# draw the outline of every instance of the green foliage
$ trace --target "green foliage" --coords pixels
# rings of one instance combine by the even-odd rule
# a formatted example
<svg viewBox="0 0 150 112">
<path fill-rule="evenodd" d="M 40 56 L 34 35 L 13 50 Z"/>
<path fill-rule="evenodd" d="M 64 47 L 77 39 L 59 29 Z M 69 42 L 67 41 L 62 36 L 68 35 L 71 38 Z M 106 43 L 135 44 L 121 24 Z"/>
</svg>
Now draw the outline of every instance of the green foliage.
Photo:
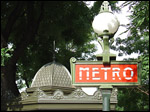
<svg viewBox="0 0 150 112">
<path fill-rule="evenodd" d="M 98 14 L 102 1 L 95 2 L 94 6 L 91 10 L 86 6 L 85 2 L 79 1 L 67 1 L 59 2 L 57 1 L 31 2 L 29 6 L 28 2 L 8 2 L 2 1 L 1 10 L 2 14 L 1 16 L 2 30 L 2 34 L 6 33 L 4 32 L 11 14 L 15 12 L 15 8 L 20 8 L 17 6 L 21 6 L 20 10 L 16 10 L 16 12 L 21 14 L 16 16 L 16 20 L 11 23 L 10 26 L 12 25 L 8 39 L 6 39 L 6 42 L 11 42 L 15 46 L 14 50 L 19 49 L 18 46 L 23 45 L 20 48 L 27 44 L 27 46 L 24 50 L 23 54 L 18 54 L 21 55 L 17 61 L 17 76 L 16 78 L 17 80 L 21 78 L 25 80 L 30 84 L 33 77 L 39 68 L 43 65 L 53 60 L 53 46 L 52 44 L 55 39 L 56 43 L 56 50 L 57 48 L 56 60 L 69 68 L 69 58 L 73 56 L 82 59 L 87 59 L 92 58 L 92 54 L 95 50 L 94 49 L 94 45 L 89 44 L 91 43 L 89 42 L 95 38 L 91 36 L 92 29 L 91 24 L 95 15 Z M 38 19 L 39 15 L 41 11 L 41 4 L 45 5 L 42 13 L 43 17 L 41 21 L 37 31 L 29 40 L 24 35 L 28 33 L 32 33 L 36 23 L 35 23 Z M 111 3 L 110 3 L 115 10 L 116 1 Z"/>
<path fill-rule="evenodd" d="M 149 110 L 149 96 L 147 95 L 144 94 L 146 93 L 143 93 L 136 88 L 126 88 L 122 89 L 119 89 L 118 94 L 118 102 L 116 110 L 121 111 L 144 111 Z"/>
<path fill-rule="evenodd" d="M 116 43 L 117 47 L 116 46 L 112 46 L 113 49 L 116 50 L 120 51 L 120 54 L 124 53 L 126 54 L 130 54 L 134 52 L 134 53 L 145 54 L 149 54 L 149 1 L 128 1 L 124 3 L 123 6 L 130 5 L 129 7 L 132 8 L 131 13 L 132 13 L 129 17 L 131 21 L 132 22 L 125 27 L 127 27 L 127 31 L 124 32 L 129 32 L 128 36 L 129 34 L 128 38 L 123 39 L 119 38 L 116 39 Z"/>
<path fill-rule="evenodd" d="M 16 79 L 18 80 L 18 88 L 24 87 L 24 85 L 21 86 L 22 82 L 18 79 L 22 79 L 25 80 L 26 85 L 29 87 L 34 76 L 40 67 L 49 62 L 53 61 L 53 42 L 55 39 L 56 43 L 56 51 L 57 49 L 56 57 L 56 61 L 64 65 L 69 69 L 70 69 L 69 62 L 69 60 L 72 56 L 77 57 L 82 57 L 82 53 L 85 53 L 84 57 L 88 57 L 86 55 L 91 53 L 95 51 L 94 49 L 94 45 L 91 45 L 90 42 L 93 38 L 90 34 L 91 28 L 91 22 L 93 18 L 91 14 L 91 12 L 86 6 L 84 2 L 78 2 L 74 1 L 68 2 L 56 2 L 58 1 L 48 2 L 49 1 L 45 2 L 44 11 L 44 17 L 40 24 L 40 26 L 33 43 L 29 44 L 25 50 L 24 56 L 20 57 L 18 61 L 17 62 L 17 75 Z M 26 24 L 27 18 L 26 20 L 27 9 L 28 8 L 24 7 L 24 15 L 20 17 L 16 24 L 15 23 L 14 29 L 9 40 L 10 41 L 14 43 L 14 46 L 21 42 L 21 38 L 15 39 L 17 37 L 22 37 L 22 34 L 25 33 L 24 27 L 28 24 Z M 38 11 L 40 6 L 38 2 L 35 2 L 35 15 Z M 23 22 L 23 25 L 19 24 Z"/>
<path fill-rule="evenodd" d="M 116 110 L 121 111 L 144 111 L 149 110 L 149 56 L 143 55 L 145 56 L 140 56 L 138 60 L 140 60 L 142 67 L 141 72 L 140 70 L 141 76 L 141 85 L 135 88 L 129 88 L 119 89 L 118 94 L 118 102 Z M 130 60 L 129 58 L 128 60 Z"/>
<path fill-rule="evenodd" d="M 142 72 L 141 70 L 142 75 L 142 79 L 145 80 L 149 79 L 149 55 L 142 55 L 141 57 L 140 55 L 140 59 L 142 64 Z M 144 83 L 144 82 L 143 81 L 143 83 Z"/>
<path fill-rule="evenodd" d="M 18 85 L 17 85 L 19 89 L 26 86 L 29 87 L 35 74 L 39 70 L 41 66 L 52 61 L 53 61 L 53 41 L 56 40 L 56 61 L 64 65 L 70 70 L 70 65 L 69 61 L 71 57 L 75 57 L 79 59 L 84 59 L 88 60 L 96 58 L 92 54 L 95 50 L 95 46 L 90 43 L 94 38 L 91 34 L 92 30 L 91 24 L 93 20 L 94 16 L 98 14 L 102 1 L 95 2 L 93 9 L 89 9 L 83 1 L 64 1 L 60 2 L 56 1 L 39 1 L 41 2 L 33 1 L 28 2 L 26 1 L 21 2 L 19 1 L 1 1 L 1 29 L 3 37 L 7 44 L 12 42 L 14 49 L 14 53 L 6 49 L 5 48 L 1 49 L 1 66 L 5 64 L 6 60 L 9 58 L 8 62 L 13 62 L 10 64 L 17 66 L 9 70 L 16 70 L 16 74 L 8 74 L 14 76 L 17 81 Z M 114 1 L 110 3 L 114 9 L 119 10 L 114 6 L 118 1 Z M 25 84 L 21 81 L 24 80 Z M 43 9 L 41 8 L 43 3 Z M 20 10 L 14 10 L 18 8 Z M 42 20 L 40 17 L 42 14 Z M 8 67 L 11 68 L 11 66 Z"/>
<path fill-rule="evenodd" d="M 13 49 L 11 48 L 5 47 L 7 48 L 1 48 L 1 66 L 5 66 L 5 64 L 12 55 L 12 53 Z"/>
<path fill-rule="evenodd" d="M 135 88 L 121 89 L 119 90 L 118 97 L 118 103 L 117 110 L 124 111 L 142 111 L 149 110 L 149 1 L 127 1 L 121 6 L 129 6 L 129 10 L 130 10 L 132 14 L 128 17 L 131 21 L 131 23 L 126 26 L 127 29 L 128 30 L 122 33 L 129 32 L 128 36 L 129 37 L 124 39 L 118 38 L 116 40 L 116 46 L 112 46 L 113 49 L 118 51 L 120 52 L 119 55 L 126 54 L 130 55 L 132 53 L 139 53 L 139 55 L 140 55 L 138 59 L 141 63 L 142 67 L 140 72 L 141 78 L 141 83 L 143 84 Z M 130 59 L 125 59 L 128 60 L 132 60 Z"/>
</svg>

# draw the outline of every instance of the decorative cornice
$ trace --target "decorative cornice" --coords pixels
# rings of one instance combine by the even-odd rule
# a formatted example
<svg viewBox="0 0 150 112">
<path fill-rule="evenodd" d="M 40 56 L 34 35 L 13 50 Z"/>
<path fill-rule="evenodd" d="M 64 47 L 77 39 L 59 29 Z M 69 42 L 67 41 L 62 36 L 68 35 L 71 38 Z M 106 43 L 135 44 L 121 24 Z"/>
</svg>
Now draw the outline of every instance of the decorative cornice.
<svg viewBox="0 0 150 112">
<path fill-rule="evenodd" d="M 72 92 L 72 93 L 68 95 L 64 95 L 63 91 L 59 89 L 56 90 L 53 94 L 49 95 L 48 95 L 43 91 L 41 89 L 37 88 L 33 93 L 34 94 L 29 95 L 25 92 L 22 92 L 21 94 L 21 98 L 22 98 L 21 102 L 27 104 L 32 102 L 41 103 L 102 103 L 102 95 L 100 90 L 98 89 L 93 95 L 89 95 L 84 92 L 81 88 L 78 88 Z M 117 90 L 115 87 L 112 91 L 110 102 L 117 103 Z"/>
<path fill-rule="evenodd" d="M 28 94 L 24 91 L 25 92 L 21 92 L 21 98 L 22 100 L 26 100 L 28 96 Z"/>
</svg>

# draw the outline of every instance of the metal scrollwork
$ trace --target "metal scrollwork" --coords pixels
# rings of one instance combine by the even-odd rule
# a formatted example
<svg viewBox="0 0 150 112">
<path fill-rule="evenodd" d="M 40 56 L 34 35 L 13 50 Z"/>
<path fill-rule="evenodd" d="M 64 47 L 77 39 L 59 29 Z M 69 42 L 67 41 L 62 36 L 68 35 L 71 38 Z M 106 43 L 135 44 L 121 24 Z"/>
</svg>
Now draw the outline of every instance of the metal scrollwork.
<svg viewBox="0 0 150 112">
<path fill-rule="evenodd" d="M 59 100 L 64 98 L 63 92 L 59 90 L 57 90 L 54 94 L 53 98 Z"/>
<path fill-rule="evenodd" d="M 102 99 L 102 95 L 100 91 L 96 91 L 93 96 L 94 96 L 94 100 L 95 99 L 101 100 Z"/>
<path fill-rule="evenodd" d="M 117 97 L 118 93 L 118 89 L 117 88 L 113 88 L 111 96 Z"/>
<path fill-rule="evenodd" d="M 69 60 L 74 63 L 76 62 L 76 58 L 73 57 Z"/>
<path fill-rule="evenodd" d="M 74 92 L 73 97 L 79 98 L 83 98 L 86 97 L 86 94 L 80 89 L 78 89 Z"/>
</svg>

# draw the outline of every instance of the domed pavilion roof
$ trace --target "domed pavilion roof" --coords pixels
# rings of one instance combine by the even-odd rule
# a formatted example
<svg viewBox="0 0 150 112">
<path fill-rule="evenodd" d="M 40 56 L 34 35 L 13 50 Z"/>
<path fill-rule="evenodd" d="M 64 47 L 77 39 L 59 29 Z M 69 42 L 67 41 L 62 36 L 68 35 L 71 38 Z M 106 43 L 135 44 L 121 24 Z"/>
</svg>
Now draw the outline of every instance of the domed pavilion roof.
<svg viewBox="0 0 150 112">
<path fill-rule="evenodd" d="M 72 81 L 71 76 L 69 72 L 66 67 L 61 64 L 55 62 L 51 62 L 51 63 L 46 64 L 40 68 L 34 77 L 31 85 L 31 89 L 33 87 L 38 87 L 49 86 L 53 87 L 51 86 L 64 87 L 72 87 L 71 81 L 71 79 Z"/>
</svg>

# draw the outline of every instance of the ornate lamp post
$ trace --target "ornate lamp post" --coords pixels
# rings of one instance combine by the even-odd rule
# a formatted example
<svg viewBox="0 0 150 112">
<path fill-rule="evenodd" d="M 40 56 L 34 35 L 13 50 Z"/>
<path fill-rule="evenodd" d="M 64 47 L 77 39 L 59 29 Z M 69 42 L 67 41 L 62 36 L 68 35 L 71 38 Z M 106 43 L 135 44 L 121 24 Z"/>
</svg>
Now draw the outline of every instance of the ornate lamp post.
<svg viewBox="0 0 150 112">
<path fill-rule="evenodd" d="M 140 63 L 139 65 L 137 61 L 116 61 L 116 55 L 109 52 L 110 49 L 109 44 L 111 44 L 111 40 L 113 40 L 113 36 L 117 31 L 119 27 L 119 22 L 112 12 L 109 11 L 109 5 L 108 1 L 104 1 L 102 4 L 101 9 L 99 13 L 94 19 L 93 23 L 92 24 L 94 30 L 101 38 L 98 39 L 98 41 L 102 47 L 104 51 L 100 54 L 96 55 L 97 57 L 98 61 L 91 61 L 76 60 L 73 56 L 70 60 L 71 68 L 72 80 L 73 78 L 72 82 L 74 86 L 83 86 L 81 87 L 88 86 L 98 86 L 101 90 L 102 95 L 103 99 L 102 101 L 103 105 L 103 111 L 109 111 L 110 109 L 110 98 L 112 94 L 112 88 L 115 87 L 129 87 L 127 86 L 133 87 L 137 86 L 141 84 L 140 73 L 140 67 L 141 69 Z M 131 72 L 127 72 L 128 69 Z M 98 60 L 102 60 L 103 61 L 100 61 Z"/>
<path fill-rule="evenodd" d="M 116 55 L 111 53 L 110 54 L 109 40 L 113 40 L 113 35 L 115 34 L 119 27 L 119 23 L 120 24 L 118 20 L 113 14 L 113 13 L 109 11 L 109 3 L 108 1 L 104 1 L 102 4 L 99 14 L 95 17 L 93 21 L 92 26 L 94 30 L 101 38 L 102 39 L 98 39 L 99 42 L 103 50 L 103 53 L 101 54 L 96 55 L 97 59 L 100 60 L 102 59 L 103 60 L 103 64 L 108 64 L 110 63 L 110 59 L 116 59 Z"/>
<path fill-rule="evenodd" d="M 102 60 L 104 65 L 106 65 L 110 64 L 110 60 L 116 60 L 116 55 L 111 53 L 110 54 L 109 40 L 112 40 L 113 43 L 113 36 L 117 31 L 119 27 L 119 23 L 120 24 L 118 20 L 113 14 L 113 13 L 109 11 L 109 3 L 108 1 L 104 1 L 102 4 L 99 14 L 95 17 L 93 21 L 92 26 L 94 30 L 101 38 L 102 39 L 98 39 L 98 41 L 100 44 L 103 50 L 102 54 L 100 54 L 96 55 L 96 56 L 98 60 Z M 112 89 L 114 87 L 110 86 L 104 85 L 106 86 L 100 86 L 102 92 L 103 100 L 103 111 L 109 111 L 110 109 L 110 100 Z"/>
</svg>

